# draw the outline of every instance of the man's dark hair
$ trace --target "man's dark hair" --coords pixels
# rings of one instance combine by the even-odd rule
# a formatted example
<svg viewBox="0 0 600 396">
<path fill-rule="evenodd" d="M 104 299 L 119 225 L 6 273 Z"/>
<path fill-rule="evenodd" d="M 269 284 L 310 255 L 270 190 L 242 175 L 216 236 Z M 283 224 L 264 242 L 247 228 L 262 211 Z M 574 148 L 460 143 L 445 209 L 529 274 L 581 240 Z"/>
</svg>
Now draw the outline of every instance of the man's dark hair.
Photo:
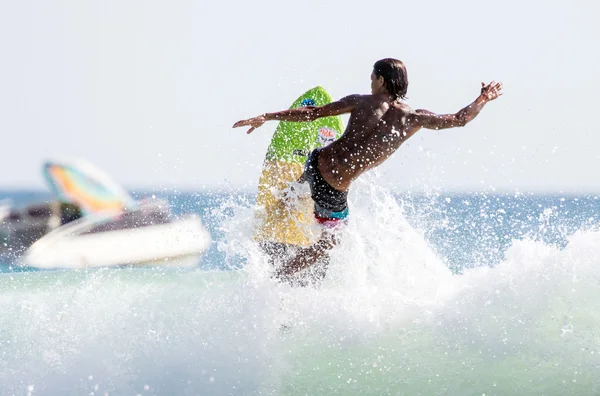
<svg viewBox="0 0 600 396">
<path fill-rule="evenodd" d="M 385 86 L 389 93 L 396 99 L 406 99 L 406 95 L 408 86 L 408 80 L 406 68 L 403 62 L 399 60 L 391 58 L 386 58 L 378 61 L 374 64 L 373 71 L 376 77 L 383 77 Z"/>
</svg>

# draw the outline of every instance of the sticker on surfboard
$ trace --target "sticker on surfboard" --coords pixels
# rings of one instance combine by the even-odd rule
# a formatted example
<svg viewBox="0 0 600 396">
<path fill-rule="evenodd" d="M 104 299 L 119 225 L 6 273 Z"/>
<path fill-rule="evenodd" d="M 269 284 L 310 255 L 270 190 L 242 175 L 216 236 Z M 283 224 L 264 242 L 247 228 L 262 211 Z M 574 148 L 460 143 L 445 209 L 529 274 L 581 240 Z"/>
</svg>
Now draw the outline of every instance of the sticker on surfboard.
<svg viewBox="0 0 600 396">
<path fill-rule="evenodd" d="M 318 141 L 319 145 L 323 147 L 333 142 L 336 138 L 337 134 L 335 130 L 329 127 L 325 126 L 322 127 L 318 129 Z"/>
</svg>

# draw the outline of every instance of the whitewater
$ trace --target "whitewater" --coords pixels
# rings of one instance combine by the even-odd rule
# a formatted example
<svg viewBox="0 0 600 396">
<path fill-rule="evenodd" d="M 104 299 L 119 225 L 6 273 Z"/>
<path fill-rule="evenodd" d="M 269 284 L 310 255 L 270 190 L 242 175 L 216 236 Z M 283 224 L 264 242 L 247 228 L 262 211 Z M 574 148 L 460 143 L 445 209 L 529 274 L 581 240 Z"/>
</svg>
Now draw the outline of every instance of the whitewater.
<svg viewBox="0 0 600 396">
<path fill-rule="evenodd" d="M 600 395 L 600 238 L 597 197 L 558 197 L 510 195 L 462 195 L 400 196 L 368 179 L 359 180 L 350 195 L 351 221 L 342 233 L 341 244 L 332 251 L 328 274 L 321 287 L 295 288 L 274 281 L 266 259 L 253 241 L 254 209 L 253 196 L 173 195 L 170 201 L 185 208 L 196 205 L 214 235 L 213 248 L 192 271 L 162 268 L 128 268 L 70 271 L 30 271 L 8 266 L 0 276 L 0 395 L 494 395 L 521 394 L 552 395 Z"/>
</svg>

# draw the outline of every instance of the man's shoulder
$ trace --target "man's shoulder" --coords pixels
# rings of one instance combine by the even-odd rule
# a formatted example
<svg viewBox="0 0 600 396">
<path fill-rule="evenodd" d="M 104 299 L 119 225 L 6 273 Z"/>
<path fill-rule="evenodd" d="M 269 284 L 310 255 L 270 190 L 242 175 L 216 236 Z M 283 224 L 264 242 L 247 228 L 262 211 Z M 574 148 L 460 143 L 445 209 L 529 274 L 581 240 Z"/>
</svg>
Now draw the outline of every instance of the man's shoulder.
<svg viewBox="0 0 600 396">
<path fill-rule="evenodd" d="M 371 105 L 375 104 L 376 105 L 382 105 L 385 101 L 380 95 L 364 94 L 353 94 L 347 96 L 342 99 L 344 101 L 351 102 L 358 105 L 364 104 Z"/>
<path fill-rule="evenodd" d="M 351 94 L 342 98 L 341 101 L 347 101 L 358 102 L 368 100 L 370 100 L 368 99 L 374 95 Z"/>
<path fill-rule="evenodd" d="M 403 112 L 410 113 L 415 113 L 415 110 L 413 109 L 407 104 L 403 102 L 396 102 L 390 103 L 386 98 L 382 98 L 381 95 L 365 94 L 352 94 L 340 99 L 340 101 L 353 104 L 359 106 L 363 105 L 380 107 L 389 105 L 391 107 Z"/>
<path fill-rule="evenodd" d="M 403 102 L 395 102 L 390 106 L 393 108 L 399 111 L 401 111 L 408 114 L 413 114 L 416 112 L 415 111 L 412 107 L 407 104 Z"/>
</svg>

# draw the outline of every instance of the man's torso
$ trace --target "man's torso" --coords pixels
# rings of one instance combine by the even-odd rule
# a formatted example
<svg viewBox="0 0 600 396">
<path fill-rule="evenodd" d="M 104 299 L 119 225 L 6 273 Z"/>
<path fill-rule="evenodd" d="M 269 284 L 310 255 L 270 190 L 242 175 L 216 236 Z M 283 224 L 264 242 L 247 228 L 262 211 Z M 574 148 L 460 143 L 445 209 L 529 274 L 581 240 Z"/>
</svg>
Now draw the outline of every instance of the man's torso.
<svg viewBox="0 0 600 396">
<path fill-rule="evenodd" d="M 324 179 L 333 187 L 342 191 L 346 191 L 353 180 L 366 171 L 381 164 L 393 154 L 402 143 L 420 129 L 411 125 L 411 121 L 414 111 L 407 105 L 398 101 L 391 101 L 387 95 L 367 95 L 357 96 L 355 106 L 351 114 L 346 130 L 340 139 L 323 148 L 319 157 L 319 169 Z"/>
</svg>

